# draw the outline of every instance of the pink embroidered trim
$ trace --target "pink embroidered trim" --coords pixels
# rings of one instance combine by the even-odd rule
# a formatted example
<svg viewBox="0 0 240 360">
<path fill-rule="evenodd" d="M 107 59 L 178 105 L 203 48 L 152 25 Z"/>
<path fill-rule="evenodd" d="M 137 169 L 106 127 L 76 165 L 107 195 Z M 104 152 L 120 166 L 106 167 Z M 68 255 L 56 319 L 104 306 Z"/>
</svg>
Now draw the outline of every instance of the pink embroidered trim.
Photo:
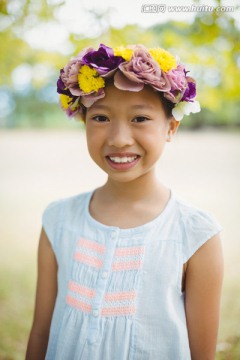
<svg viewBox="0 0 240 360">
<path fill-rule="evenodd" d="M 88 298 L 93 298 L 95 295 L 96 291 L 92 289 L 81 285 L 72 281 L 70 281 L 68 285 L 68 289 L 73 292 L 77 293 L 84 296 Z"/>
<path fill-rule="evenodd" d="M 101 254 L 105 253 L 105 246 L 102 245 L 92 241 L 82 238 L 81 238 L 78 243 L 79 246 L 82 247 L 89 248 L 87 249 L 93 250 Z"/>
<path fill-rule="evenodd" d="M 128 247 L 124 248 L 125 247 L 121 248 L 117 248 L 115 252 L 115 256 L 119 257 L 122 256 L 133 256 L 140 255 L 144 253 L 144 247 Z"/>
<path fill-rule="evenodd" d="M 136 298 L 136 292 L 134 291 L 130 291 L 128 292 L 122 292 L 110 293 L 106 293 L 105 297 L 105 301 L 109 301 L 112 302 L 117 301 L 132 300 Z"/>
<path fill-rule="evenodd" d="M 89 304 L 85 303 L 84 302 L 74 298 L 72 296 L 68 295 L 67 294 L 66 300 L 67 304 L 75 308 L 82 310 L 83 312 L 90 313 L 92 308 L 93 307 Z"/>
<path fill-rule="evenodd" d="M 129 270 L 140 269 L 142 266 L 142 261 L 132 261 L 130 262 L 114 262 L 112 265 L 112 271 L 120 271 Z"/>
<path fill-rule="evenodd" d="M 74 256 L 74 259 L 78 261 L 86 264 L 97 268 L 101 268 L 103 264 L 103 261 L 99 259 L 89 255 L 77 252 L 76 252 Z"/>
<path fill-rule="evenodd" d="M 101 312 L 101 315 L 104 316 L 119 316 L 128 315 L 132 315 L 134 314 L 136 310 L 135 307 L 131 306 L 129 307 L 123 307 L 107 308 L 103 308 Z"/>
<path fill-rule="evenodd" d="M 102 316 L 119 316 L 130 315 L 134 314 L 136 310 L 133 304 L 136 297 L 136 291 L 127 291 L 125 292 L 118 292 L 106 293 L 104 299 L 105 303 L 105 307 L 102 308 L 101 313 Z M 90 288 L 81 285 L 73 281 L 69 281 L 68 289 L 74 293 L 82 295 L 90 299 L 94 297 L 96 291 Z M 76 298 L 68 294 L 66 298 L 66 303 L 71 306 L 82 311 L 82 312 L 89 313 L 92 311 L 92 305 Z"/>
</svg>

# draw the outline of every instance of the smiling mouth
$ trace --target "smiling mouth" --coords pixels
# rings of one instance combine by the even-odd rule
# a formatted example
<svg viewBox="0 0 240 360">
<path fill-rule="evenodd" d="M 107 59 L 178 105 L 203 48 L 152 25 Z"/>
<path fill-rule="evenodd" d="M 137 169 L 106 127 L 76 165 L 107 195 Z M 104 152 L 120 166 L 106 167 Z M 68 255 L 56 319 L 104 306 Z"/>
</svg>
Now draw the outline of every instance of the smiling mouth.
<svg viewBox="0 0 240 360">
<path fill-rule="evenodd" d="M 136 166 L 139 161 L 141 157 L 140 155 L 132 154 L 110 154 L 112 155 L 107 155 L 106 158 L 107 162 L 112 169 L 120 171 L 125 171 L 130 169 L 131 168 Z"/>
<path fill-rule="evenodd" d="M 121 157 L 115 156 L 107 156 L 107 158 L 108 158 L 113 162 L 117 164 L 131 163 L 132 162 L 136 160 L 139 156 L 137 155 L 133 156 L 125 156 Z"/>
</svg>

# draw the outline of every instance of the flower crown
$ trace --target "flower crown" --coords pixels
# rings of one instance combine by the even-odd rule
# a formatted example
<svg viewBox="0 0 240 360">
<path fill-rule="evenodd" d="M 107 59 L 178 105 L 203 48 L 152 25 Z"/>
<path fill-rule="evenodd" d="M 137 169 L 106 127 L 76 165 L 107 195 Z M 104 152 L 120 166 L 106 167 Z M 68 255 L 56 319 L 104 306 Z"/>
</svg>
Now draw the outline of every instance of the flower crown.
<svg viewBox="0 0 240 360">
<path fill-rule="evenodd" d="M 121 90 L 130 91 L 138 91 L 142 90 L 145 84 L 162 93 L 165 98 L 175 105 L 172 110 L 172 115 L 179 121 L 186 115 L 200 111 L 200 106 L 198 102 L 194 100 L 196 96 L 196 83 L 194 79 L 188 76 L 184 66 L 171 54 L 167 51 L 161 48 L 147 48 L 142 45 L 133 45 L 125 47 L 110 48 L 101 43 L 99 49 L 87 48 L 83 49 L 76 57 L 72 58 L 60 72 L 60 76 L 57 82 L 57 91 L 60 95 L 60 101 L 62 108 L 68 116 L 72 117 L 83 113 L 83 109 L 89 107 L 95 102 L 105 96 L 104 88 L 106 83 L 106 79 L 113 78 L 114 86 Z"/>
</svg>

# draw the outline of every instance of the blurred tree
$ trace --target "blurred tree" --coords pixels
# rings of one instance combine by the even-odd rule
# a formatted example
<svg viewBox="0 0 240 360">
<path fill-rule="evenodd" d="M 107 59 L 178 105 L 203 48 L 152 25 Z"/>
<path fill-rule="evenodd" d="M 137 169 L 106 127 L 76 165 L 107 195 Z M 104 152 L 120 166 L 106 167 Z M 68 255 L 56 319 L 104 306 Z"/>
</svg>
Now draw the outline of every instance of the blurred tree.
<svg viewBox="0 0 240 360">
<path fill-rule="evenodd" d="M 41 0 L 36 1 L 32 0 L 0 0 L 0 41 L 1 45 L 0 60 L 0 84 L 5 84 L 9 85 L 12 84 L 11 75 L 13 70 L 22 63 L 35 64 L 42 58 L 44 51 L 35 52 L 37 51 L 31 48 L 28 43 L 24 39 L 24 35 L 29 29 L 33 28 L 38 24 L 42 22 L 46 22 L 54 19 L 54 13 L 55 9 L 61 6 L 64 2 L 56 1 L 51 3 L 51 1 Z M 45 53 L 46 58 L 51 58 L 51 55 Z M 56 61 L 56 57 L 54 57 L 53 62 Z"/>
<path fill-rule="evenodd" d="M 236 112 L 236 106 L 238 106 L 240 87 L 240 30 L 238 25 L 234 19 L 226 12 L 220 12 L 214 11 L 212 12 L 198 13 L 193 23 L 189 24 L 182 22 L 171 22 L 166 24 L 154 26 L 152 29 L 159 37 L 159 41 L 165 48 L 171 48 L 181 55 L 182 61 L 191 64 L 191 74 L 193 72 L 198 81 L 198 87 L 199 91 L 198 96 L 202 106 L 217 114 L 217 120 L 213 121 L 212 116 L 205 116 L 205 119 L 214 124 L 219 123 L 219 124 L 230 123 L 240 125 L 240 122 Z M 200 115 L 194 115 L 194 119 L 198 124 Z M 183 43 L 185 46 L 178 46 Z"/>
<path fill-rule="evenodd" d="M 90 10 L 90 14 L 93 22 L 100 30 L 99 36 L 89 39 L 81 33 L 69 33 L 68 40 L 72 47 L 71 52 L 75 55 L 81 48 L 89 45 L 96 46 L 101 42 L 114 46 L 132 43 L 143 43 L 149 46 L 159 45 L 180 56 L 183 62 L 189 64 L 189 69 L 198 82 L 198 96 L 203 108 L 202 112 L 186 120 L 184 125 L 196 127 L 203 124 L 222 125 L 240 125 L 240 121 L 238 116 L 240 85 L 239 81 L 240 75 L 240 28 L 229 12 L 199 12 L 192 23 L 171 21 L 145 29 L 135 25 L 127 25 L 119 29 L 109 26 L 112 7 L 107 12 Z M 57 51 L 50 51 L 32 48 L 25 39 L 25 35 L 32 29 L 40 24 L 57 24 L 56 10 L 60 10 L 65 2 L 58 0 L 0 0 L 0 39 L 1 43 L 0 62 L 0 92 L 11 93 L 11 102 L 15 103 L 18 111 L 28 113 L 30 104 L 38 117 L 37 101 L 41 102 L 41 111 L 49 113 L 49 105 L 57 101 L 56 95 L 52 96 L 54 84 L 58 75 L 56 69 L 61 68 L 69 56 Z M 6 126 L 10 118 L 9 113 L 2 122 L 0 110 L 0 126 Z M 16 85 L 19 75 L 26 78 L 24 84 Z M 18 124 L 25 116 L 20 116 L 17 121 L 11 121 L 11 126 Z M 221 0 L 216 0 L 216 6 L 221 6 Z M 56 107 L 51 105 L 52 113 Z M 36 93 L 40 95 L 41 99 L 37 98 Z M 19 104 L 25 103 L 25 107 Z"/>
</svg>

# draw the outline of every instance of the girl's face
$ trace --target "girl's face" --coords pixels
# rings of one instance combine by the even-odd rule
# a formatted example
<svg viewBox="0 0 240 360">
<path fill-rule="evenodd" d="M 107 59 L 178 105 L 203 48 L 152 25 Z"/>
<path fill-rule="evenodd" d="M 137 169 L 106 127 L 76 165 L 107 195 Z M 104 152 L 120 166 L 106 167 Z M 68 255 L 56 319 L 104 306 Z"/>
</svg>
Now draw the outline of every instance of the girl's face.
<svg viewBox="0 0 240 360">
<path fill-rule="evenodd" d="M 108 177 L 116 181 L 125 182 L 131 181 L 145 175 L 152 175 L 156 163 L 163 151 L 166 142 L 169 138 L 177 129 L 179 123 L 173 118 L 167 119 L 158 93 L 149 87 L 145 86 L 143 90 L 138 92 L 126 91 L 119 90 L 113 85 L 108 85 L 105 90 L 105 97 L 99 100 L 87 109 L 86 118 L 86 131 L 88 147 L 90 155 L 99 167 L 108 174 Z"/>
</svg>

